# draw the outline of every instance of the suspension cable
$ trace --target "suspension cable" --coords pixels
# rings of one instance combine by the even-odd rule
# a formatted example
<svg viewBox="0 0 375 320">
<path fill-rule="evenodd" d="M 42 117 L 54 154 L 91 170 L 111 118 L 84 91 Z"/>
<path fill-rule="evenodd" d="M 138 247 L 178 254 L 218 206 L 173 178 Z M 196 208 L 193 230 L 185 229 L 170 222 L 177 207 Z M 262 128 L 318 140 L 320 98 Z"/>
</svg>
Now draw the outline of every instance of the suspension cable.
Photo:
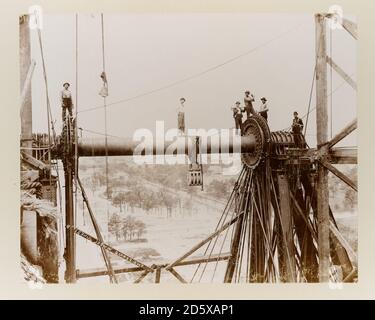
<svg viewBox="0 0 375 320">
<path fill-rule="evenodd" d="M 161 87 L 148 91 L 141 93 L 137 95 L 119 100 L 108 104 L 107 106 L 111 106 L 127 102 L 138 99 L 142 97 L 150 95 L 160 91 L 165 90 L 183 83 L 200 77 L 204 75 L 222 67 L 237 60 L 255 52 L 260 49 L 267 46 L 273 42 L 285 36 L 291 32 L 298 29 L 306 23 L 301 23 L 287 30 L 257 46 L 254 47 L 243 53 L 229 59 L 221 63 L 206 69 L 198 73 L 191 75 L 179 80 L 173 82 Z M 104 106 L 99 106 L 83 109 L 79 112 L 87 112 L 95 110 L 104 108 Z"/>
</svg>

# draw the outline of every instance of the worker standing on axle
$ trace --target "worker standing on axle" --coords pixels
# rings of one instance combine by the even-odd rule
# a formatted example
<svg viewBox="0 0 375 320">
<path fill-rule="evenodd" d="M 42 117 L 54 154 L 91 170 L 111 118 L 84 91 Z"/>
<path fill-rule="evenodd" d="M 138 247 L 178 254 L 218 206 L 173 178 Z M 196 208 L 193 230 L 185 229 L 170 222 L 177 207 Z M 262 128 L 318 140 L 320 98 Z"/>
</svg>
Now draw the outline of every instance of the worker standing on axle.
<svg viewBox="0 0 375 320">
<path fill-rule="evenodd" d="M 66 82 L 66 83 L 63 84 L 63 88 L 65 88 L 61 91 L 61 95 L 62 113 L 62 118 L 63 122 L 65 121 L 66 113 L 67 109 L 71 118 L 72 117 L 72 113 L 73 103 L 72 96 L 70 90 L 69 91 L 70 84 Z"/>
<path fill-rule="evenodd" d="M 239 133 L 242 125 L 242 116 L 243 118 L 242 112 L 246 111 L 240 107 L 240 103 L 238 100 L 235 105 L 231 108 L 233 112 L 233 117 L 235 121 L 236 134 L 237 133 Z"/>
<path fill-rule="evenodd" d="M 177 109 L 178 121 L 178 131 L 179 135 L 184 135 L 185 133 L 185 111 L 184 104 L 186 100 L 182 97 L 181 99 L 180 97 L 180 105 Z"/>
<path fill-rule="evenodd" d="M 250 116 L 255 114 L 255 111 L 252 103 L 255 101 L 253 94 L 250 94 L 250 91 L 246 91 L 245 93 L 244 102 L 245 106 L 244 108 L 247 114 L 247 118 L 250 118 Z"/>
<path fill-rule="evenodd" d="M 294 141 L 297 148 L 303 148 L 304 146 L 304 141 L 303 137 L 302 132 L 304 125 L 302 119 L 298 117 L 298 112 L 295 111 L 293 114 L 294 116 L 292 124 L 292 132 L 294 137 Z"/>
<path fill-rule="evenodd" d="M 259 113 L 267 122 L 268 118 L 268 112 L 269 108 L 268 110 L 267 99 L 264 97 L 262 97 L 261 100 L 262 103 L 259 110 Z"/>
</svg>

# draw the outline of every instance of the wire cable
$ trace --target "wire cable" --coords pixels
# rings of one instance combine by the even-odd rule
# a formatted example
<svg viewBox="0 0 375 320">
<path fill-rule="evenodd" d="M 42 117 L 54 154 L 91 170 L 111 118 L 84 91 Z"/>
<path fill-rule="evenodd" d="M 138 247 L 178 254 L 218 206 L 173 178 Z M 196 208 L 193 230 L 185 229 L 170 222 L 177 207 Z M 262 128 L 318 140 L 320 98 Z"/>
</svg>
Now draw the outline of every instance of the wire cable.
<svg viewBox="0 0 375 320">
<path fill-rule="evenodd" d="M 291 32 L 300 28 L 300 27 L 306 23 L 301 23 L 281 33 L 277 36 L 243 53 L 229 59 L 221 63 L 194 74 L 181 79 L 170 83 L 166 85 L 152 90 L 141 93 L 137 95 L 126 98 L 107 104 L 107 107 L 127 102 L 138 99 L 142 97 L 150 95 L 160 91 L 165 90 L 183 83 L 200 77 L 204 75 L 220 68 L 235 61 L 248 55 L 258 50 L 283 37 Z M 93 108 L 82 109 L 80 112 L 87 112 L 95 110 L 104 108 L 104 106 L 91 107 Z"/>
</svg>

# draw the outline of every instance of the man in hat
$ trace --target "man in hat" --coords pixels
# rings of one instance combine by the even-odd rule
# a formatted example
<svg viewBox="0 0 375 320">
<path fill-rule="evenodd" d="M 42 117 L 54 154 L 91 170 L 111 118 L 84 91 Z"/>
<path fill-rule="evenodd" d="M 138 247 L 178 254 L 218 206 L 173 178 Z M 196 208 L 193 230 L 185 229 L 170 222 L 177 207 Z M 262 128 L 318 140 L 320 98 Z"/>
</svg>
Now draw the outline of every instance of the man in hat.
<svg viewBox="0 0 375 320">
<path fill-rule="evenodd" d="M 69 91 L 70 84 L 66 82 L 66 83 L 63 84 L 63 88 L 65 88 L 61 91 L 61 95 L 62 113 L 62 118 L 63 122 L 65 121 L 66 113 L 67 109 L 71 118 L 72 117 L 72 113 L 73 103 L 72 96 L 70 90 Z"/>
<path fill-rule="evenodd" d="M 185 133 L 185 113 L 184 108 L 185 98 L 181 97 L 180 100 L 180 105 L 177 109 L 178 121 L 178 130 L 180 135 L 186 134 Z"/>
<path fill-rule="evenodd" d="M 255 111 L 252 103 L 255 101 L 254 98 L 254 97 L 251 93 L 250 95 L 250 91 L 246 91 L 245 93 L 244 102 L 245 106 L 244 108 L 247 114 L 247 118 L 248 118 L 253 114 L 255 114 Z"/>
<path fill-rule="evenodd" d="M 239 132 L 240 128 L 241 130 L 242 120 L 242 116 L 243 118 L 242 112 L 246 111 L 240 107 L 240 103 L 238 100 L 235 105 L 236 106 L 231 107 L 231 108 L 233 112 L 233 117 L 235 121 L 235 124 L 236 132 Z"/>
<path fill-rule="evenodd" d="M 294 138 L 294 141 L 297 148 L 302 148 L 304 145 L 304 141 L 303 137 L 302 132 L 304 125 L 302 119 L 298 117 L 298 112 L 295 111 L 293 114 L 294 116 L 292 124 L 292 130 Z"/>
<path fill-rule="evenodd" d="M 267 121 L 268 117 L 268 110 L 267 99 L 264 97 L 262 97 L 261 100 L 262 103 L 259 110 L 259 114 Z"/>
</svg>

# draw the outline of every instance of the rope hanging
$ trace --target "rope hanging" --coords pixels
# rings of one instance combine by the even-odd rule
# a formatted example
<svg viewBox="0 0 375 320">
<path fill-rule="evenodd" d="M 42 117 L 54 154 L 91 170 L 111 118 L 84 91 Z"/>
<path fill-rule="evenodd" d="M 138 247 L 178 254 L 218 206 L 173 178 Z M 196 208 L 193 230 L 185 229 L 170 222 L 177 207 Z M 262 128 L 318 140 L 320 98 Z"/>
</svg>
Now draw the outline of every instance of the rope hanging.
<svg viewBox="0 0 375 320">
<path fill-rule="evenodd" d="M 109 173 L 108 166 L 108 147 L 107 124 L 107 112 L 106 99 L 108 92 L 107 79 L 105 69 L 105 48 L 104 25 L 104 20 L 103 13 L 101 13 L 101 24 L 102 46 L 102 64 L 103 70 L 100 76 L 103 81 L 103 87 L 99 94 L 103 97 L 104 114 L 105 136 L 105 157 L 106 179 L 106 195 L 107 199 L 106 203 L 107 217 L 107 237 L 109 233 L 108 230 L 109 219 L 110 221 L 108 204 L 109 198 L 109 188 L 108 171 Z M 106 260 L 107 269 L 111 271 L 110 274 L 110 281 L 116 283 L 117 283 L 117 279 L 112 269 L 112 268 L 109 256 Z"/>
<path fill-rule="evenodd" d="M 107 120 L 107 113 L 106 96 L 108 95 L 108 91 L 104 92 L 103 88 L 107 88 L 107 79 L 105 69 L 105 48 L 104 25 L 104 20 L 103 13 L 101 13 L 101 22 L 102 44 L 102 66 L 103 70 L 101 74 L 101 77 L 103 81 L 103 87 L 100 93 L 99 93 L 103 98 L 104 113 L 105 139 L 105 159 L 106 181 L 106 185 L 107 207 L 107 217 L 109 223 L 109 211 L 108 206 L 109 194 L 108 167 L 108 153 Z"/>
</svg>

